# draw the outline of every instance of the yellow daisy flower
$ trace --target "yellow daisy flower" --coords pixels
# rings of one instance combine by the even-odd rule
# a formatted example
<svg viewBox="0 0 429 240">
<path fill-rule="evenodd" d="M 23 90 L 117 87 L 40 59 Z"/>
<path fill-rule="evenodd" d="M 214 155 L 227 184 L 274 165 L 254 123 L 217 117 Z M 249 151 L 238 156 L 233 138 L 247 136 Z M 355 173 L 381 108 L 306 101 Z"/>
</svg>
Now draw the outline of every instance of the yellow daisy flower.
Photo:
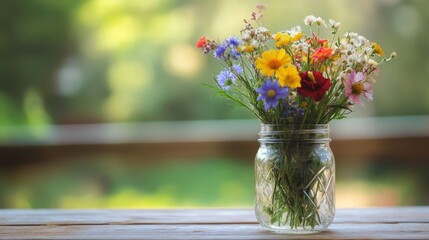
<svg viewBox="0 0 429 240">
<path fill-rule="evenodd" d="M 289 65 L 291 61 L 291 56 L 286 53 L 284 49 L 276 50 L 272 49 L 262 53 L 262 57 L 257 59 L 256 58 L 255 65 L 257 69 L 259 69 L 260 73 L 263 75 L 268 76 L 272 76 L 276 75 L 285 70 L 284 67 L 288 66 Z"/>
<path fill-rule="evenodd" d="M 292 37 L 292 41 L 295 42 L 299 40 L 303 37 L 303 34 L 300 32 L 295 33 Z"/>
<path fill-rule="evenodd" d="M 244 52 L 250 53 L 250 52 L 254 51 L 254 47 L 251 45 L 246 45 L 248 44 L 244 45 L 238 46 L 237 51 L 241 53 Z"/>
<path fill-rule="evenodd" d="M 278 77 L 279 83 L 282 87 L 286 86 L 292 89 L 298 88 L 301 87 L 301 78 L 297 69 L 296 66 L 292 65 L 289 65 L 285 70 L 280 73 Z"/>
<path fill-rule="evenodd" d="M 373 46 L 374 52 L 383 57 L 384 57 L 385 54 L 384 53 L 383 48 L 382 50 L 381 46 L 374 42 L 371 43 L 372 48 Z"/>
<path fill-rule="evenodd" d="M 276 42 L 275 46 L 280 48 L 281 47 L 287 46 L 291 42 L 291 38 L 289 34 L 288 33 L 284 33 L 278 32 L 278 33 L 274 35 L 274 39 Z"/>
</svg>

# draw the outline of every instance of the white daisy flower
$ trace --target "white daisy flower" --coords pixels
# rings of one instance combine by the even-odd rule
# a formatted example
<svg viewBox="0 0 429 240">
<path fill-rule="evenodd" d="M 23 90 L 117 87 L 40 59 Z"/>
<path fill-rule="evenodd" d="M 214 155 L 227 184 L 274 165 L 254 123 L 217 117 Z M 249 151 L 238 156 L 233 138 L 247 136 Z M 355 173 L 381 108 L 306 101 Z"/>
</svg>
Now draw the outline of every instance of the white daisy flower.
<svg viewBox="0 0 429 240">
<path fill-rule="evenodd" d="M 247 30 L 243 32 L 242 36 L 242 40 L 245 41 L 249 41 L 251 39 L 251 35 L 249 31 Z"/>
<path fill-rule="evenodd" d="M 350 37 L 351 38 L 357 38 L 359 35 L 357 33 L 353 32 L 348 32 L 350 33 L 346 33 L 345 35 Z"/>
<path fill-rule="evenodd" d="M 362 42 L 357 38 L 351 38 L 350 41 L 350 43 L 356 47 L 360 47 L 362 44 Z"/>
<path fill-rule="evenodd" d="M 304 21 L 305 25 L 309 25 L 310 26 L 314 23 L 315 23 L 317 18 L 313 15 L 308 15 L 310 16 L 305 17 Z"/>
<path fill-rule="evenodd" d="M 302 32 L 302 28 L 300 26 L 296 26 L 291 29 L 286 31 L 286 32 L 292 36 L 300 32 Z"/>
<path fill-rule="evenodd" d="M 258 27 L 256 30 L 256 34 L 264 34 L 269 33 L 269 30 L 267 28 L 263 27 Z"/>
<path fill-rule="evenodd" d="M 261 46 L 260 45 L 260 42 L 255 39 L 253 39 L 250 44 L 251 45 L 257 47 Z"/>
<path fill-rule="evenodd" d="M 373 53 L 373 48 L 370 46 L 366 46 L 366 45 L 362 47 L 362 53 L 369 56 L 370 55 Z"/>
<path fill-rule="evenodd" d="M 335 22 L 334 20 L 330 19 L 329 20 L 330 27 L 336 30 L 338 30 L 340 27 L 340 22 Z"/>
<path fill-rule="evenodd" d="M 318 26 L 323 25 L 324 27 L 328 27 L 327 26 L 325 22 L 321 17 L 317 17 L 316 20 L 317 25 L 320 25 Z"/>
<path fill-rule="evenodd" d="M 340 48 L 340 53 L 344 54 L 345 56 L 349 56 L 355 54 L 356 50 L 357 50 L 355 46 L 351 44 L 346 44 L 348 45 L 342 45 L 341 50 Z"/>
<path fill-rule="evenodd" d="M 361 59 L 357 54 L 351 54 L 353 55 L 349 55 L 347 58 L 347 64 L 351 66 L 357 64 L 355 63 L 359 63 Z"/>
</svg>

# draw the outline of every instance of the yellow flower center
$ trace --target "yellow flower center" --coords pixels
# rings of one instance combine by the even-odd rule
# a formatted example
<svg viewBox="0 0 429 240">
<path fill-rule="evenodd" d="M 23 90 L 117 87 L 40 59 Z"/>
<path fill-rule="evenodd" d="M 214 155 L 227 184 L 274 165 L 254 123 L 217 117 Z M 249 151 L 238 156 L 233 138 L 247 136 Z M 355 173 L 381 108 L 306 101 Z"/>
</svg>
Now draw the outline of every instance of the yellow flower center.
<svg viewBox="0 0 429 240">
<path fill-rule="evenodd" d="M 267 96 L 270 98 L 274 97 L 276 95 L 276 91 L 272 89 L 271 89 L 267 91 Z"/>
<path fill-rule="evenodd" d="M 281 61 L 280 61 L 276 59 L 272 59 L 267 63 L 269 64 L 267 64 L 269 68 L 276 70 L 282 66 L 282 65 Z"/>
<path fill-rule="evenodd" d="M 362 82 L 358 82 L 360 83 L 356 83 L 352 85 L 352 93 L 356 95 L 360 95 L 364 90 L 364 86 Z"/>
</svg>

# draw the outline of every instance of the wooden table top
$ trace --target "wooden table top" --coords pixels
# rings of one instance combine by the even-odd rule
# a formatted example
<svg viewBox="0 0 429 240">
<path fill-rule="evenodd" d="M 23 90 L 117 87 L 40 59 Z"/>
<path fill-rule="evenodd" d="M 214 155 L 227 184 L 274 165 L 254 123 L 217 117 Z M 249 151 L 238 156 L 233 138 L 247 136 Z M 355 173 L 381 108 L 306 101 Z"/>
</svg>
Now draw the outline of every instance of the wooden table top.
<svg viewBox="0 0 429 240">
<path fill-rule="evenodd" d="M 390 207 L 386 208 L 338 209 L 334 222 L 327 231 L 321 233 L 308 235 L 284 235 L 270 232 L 263 229 L 258 225 L 252 209 L 209 209 L 155 210 L 21 210 L 0 210 L 0 239 L 429 239 L 429 207 Z"/>
</svg>

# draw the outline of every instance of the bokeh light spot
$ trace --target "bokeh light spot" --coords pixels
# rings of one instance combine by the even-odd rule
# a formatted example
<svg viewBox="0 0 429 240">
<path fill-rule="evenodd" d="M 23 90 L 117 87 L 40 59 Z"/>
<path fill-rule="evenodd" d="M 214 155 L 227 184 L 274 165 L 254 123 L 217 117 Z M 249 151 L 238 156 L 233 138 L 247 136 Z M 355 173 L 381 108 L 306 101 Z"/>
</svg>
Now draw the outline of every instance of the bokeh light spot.
<svg viewBox="0 0 429 240">
<path fill-rule="evenodd" d="M 166 71 L 174 75 L 188 80 L 192 77 L 198 74 L 202 67 L 205 61 L 201 53 L 195 47 L 188 45 L 182 44 L 180 45 L 176 45 L 171 48 L 168 52 L 164 63 Z"/>
</svg>

